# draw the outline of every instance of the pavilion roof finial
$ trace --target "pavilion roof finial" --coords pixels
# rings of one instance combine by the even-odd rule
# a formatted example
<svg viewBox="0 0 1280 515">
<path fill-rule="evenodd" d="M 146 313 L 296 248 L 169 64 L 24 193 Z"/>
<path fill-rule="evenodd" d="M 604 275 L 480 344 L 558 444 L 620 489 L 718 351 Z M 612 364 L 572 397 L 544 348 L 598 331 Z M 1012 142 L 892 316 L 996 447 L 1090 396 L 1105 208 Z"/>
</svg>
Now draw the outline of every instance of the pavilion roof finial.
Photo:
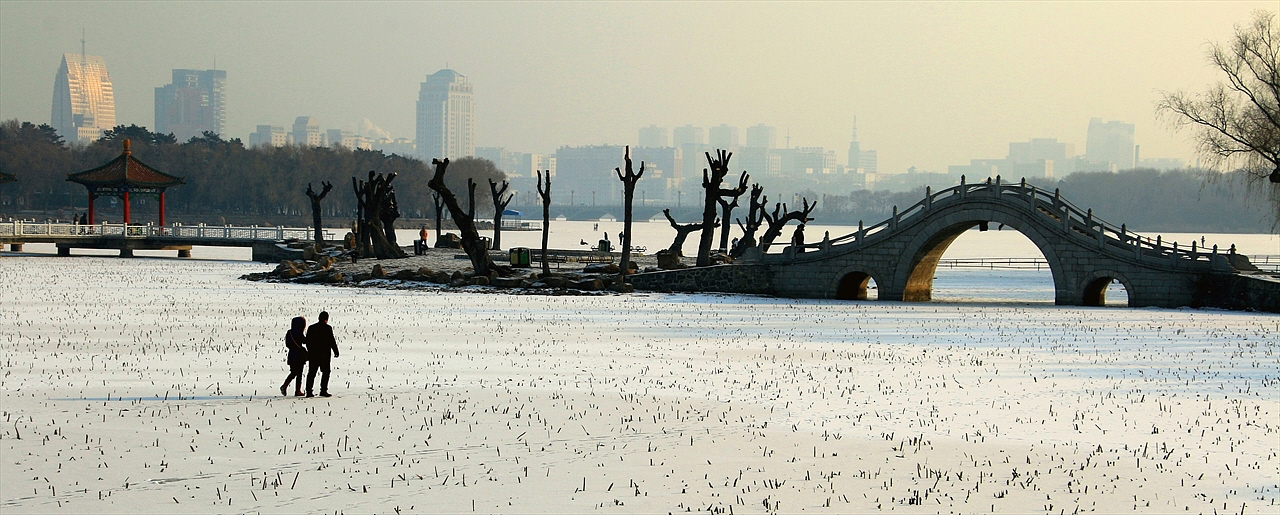
<svg viewBox="0 0 1280 515">
<path fill-rule="evenodd" d="M 131 154 L 130 145 L 130 140 L 128 139 L 124 139 L 123 142 L 123 152 L 126 156 Z"/>
</svg>

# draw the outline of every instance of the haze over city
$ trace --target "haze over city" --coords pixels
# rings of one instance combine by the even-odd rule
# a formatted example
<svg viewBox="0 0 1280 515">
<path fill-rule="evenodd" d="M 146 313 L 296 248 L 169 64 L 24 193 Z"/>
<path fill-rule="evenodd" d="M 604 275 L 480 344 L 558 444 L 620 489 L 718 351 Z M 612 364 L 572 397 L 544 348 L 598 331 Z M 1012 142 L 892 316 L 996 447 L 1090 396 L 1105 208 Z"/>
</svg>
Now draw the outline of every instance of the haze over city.
<svg viewBox="0 0 1280 515">
<path fill-rule="evenodd" d="M 475 144 L 528 152 L 552 152 L 563 145 L 636 144 L 637 128 L 766 124 L 777 128 L 778 143 L 833 148 L 843 163 L 855 115 L 863 148 L 878 150 L 880 172 L 899 173 L 911 166 L 940 171 L 973 158 L 1005 156 L 1008 142 L 1048 136 L 1083 148 L 1090 117 L 1132 122 L 1143 156 L 1195 159 L 1187 134 L 1174 133 L 1153 114 L 1160 91 L 1198 90 L 1220 78 L 1204 59 L 1208 41 L 1222 41 L 1256 9 L 1275 9 L 1274 2 L 1107 3 L 785 3 L 324 3 L 54 3 L 0 2 L 0 118 L 49 123 L 50 89 L 63 53 L 80 52 L 83 28 L 88 54 L 103 56 L 114 86 L 117 123 L 154 126 L 154 89 L 168 83 L 175 68 L 227 70 L 225 137 L 246 139 L 257 124 L 288 125 L 298 116 L 312 115 L 321 126 L 414 139 L 415 103 L 423 79 L 445 66 L 466 74 L 475 89 Z"/>
</svg>

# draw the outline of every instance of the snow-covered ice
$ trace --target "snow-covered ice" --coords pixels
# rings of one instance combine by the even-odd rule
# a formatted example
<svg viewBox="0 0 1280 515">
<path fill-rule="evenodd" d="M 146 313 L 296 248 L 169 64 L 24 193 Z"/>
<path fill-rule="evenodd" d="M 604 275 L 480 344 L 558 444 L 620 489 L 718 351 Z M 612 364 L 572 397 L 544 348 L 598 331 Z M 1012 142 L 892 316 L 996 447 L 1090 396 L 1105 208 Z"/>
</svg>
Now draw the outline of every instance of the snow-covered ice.
<svg viewBox="0 0 1280 515">
<path fill-rule="evenodd" d="M 265 268 L 253 263 L 164 259 L 7 257 L 0 261 L 0 400 L 0 513 L 181 513 L 693 512 L 1164 513 L 1280 513 L 1280 316 L 1224 311 L 1056 307 L 1048 302 L 988 303 L 957 292 L 958 304 L 813 301 L 720 295 L 538 296 L 325 287 L 240 281 L 237 276 Z M 287 373 L 282 339 L 291 316 L 313 320 L 321 309 L 330 311 L 342 354 L 334 360 L 333 399 L 280 397 L 278 388 Z M 1011 273 L 1002 281 L 1043 280 Z"/>
</svg>

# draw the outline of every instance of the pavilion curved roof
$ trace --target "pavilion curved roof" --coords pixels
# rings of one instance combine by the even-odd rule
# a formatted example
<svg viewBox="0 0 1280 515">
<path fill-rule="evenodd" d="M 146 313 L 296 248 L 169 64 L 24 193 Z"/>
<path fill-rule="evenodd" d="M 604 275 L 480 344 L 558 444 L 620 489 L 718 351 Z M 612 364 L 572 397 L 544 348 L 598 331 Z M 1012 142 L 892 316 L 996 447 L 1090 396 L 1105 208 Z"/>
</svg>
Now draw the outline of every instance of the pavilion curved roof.
<svg viewBox="0 0 1280 515">
<path fill-rule="evenodd" d="M 137 187 L 156 188 L 164 188 L 184 184 L 183 178 L 164 173 L 149 166 L 135 158 L 131 154 L 129 140 L 124 140 L 122 154 L 115 159 L 99 167 L 68 175 L 68 181 L 82 184 L 88 187 L 116 186 L 124 184 Z"/>
</svg>

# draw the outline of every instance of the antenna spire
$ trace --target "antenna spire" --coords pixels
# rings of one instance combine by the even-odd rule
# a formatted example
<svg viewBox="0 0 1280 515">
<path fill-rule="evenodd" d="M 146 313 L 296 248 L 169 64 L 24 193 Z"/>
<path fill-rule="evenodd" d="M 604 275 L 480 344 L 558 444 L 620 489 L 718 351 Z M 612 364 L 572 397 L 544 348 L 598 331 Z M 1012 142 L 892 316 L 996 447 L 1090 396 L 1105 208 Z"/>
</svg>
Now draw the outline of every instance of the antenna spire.
<svg viewBox="0 0 1280 515">
<path fill-rule="evenodd" d="M 86 52 L 87 54 L 86 47 L 85 30 L 82 26 L 82 37 L 81 41 L 82 45 L 82 51 L 81 53 L 82 63 L 87 61 Z"/>
</svg>

